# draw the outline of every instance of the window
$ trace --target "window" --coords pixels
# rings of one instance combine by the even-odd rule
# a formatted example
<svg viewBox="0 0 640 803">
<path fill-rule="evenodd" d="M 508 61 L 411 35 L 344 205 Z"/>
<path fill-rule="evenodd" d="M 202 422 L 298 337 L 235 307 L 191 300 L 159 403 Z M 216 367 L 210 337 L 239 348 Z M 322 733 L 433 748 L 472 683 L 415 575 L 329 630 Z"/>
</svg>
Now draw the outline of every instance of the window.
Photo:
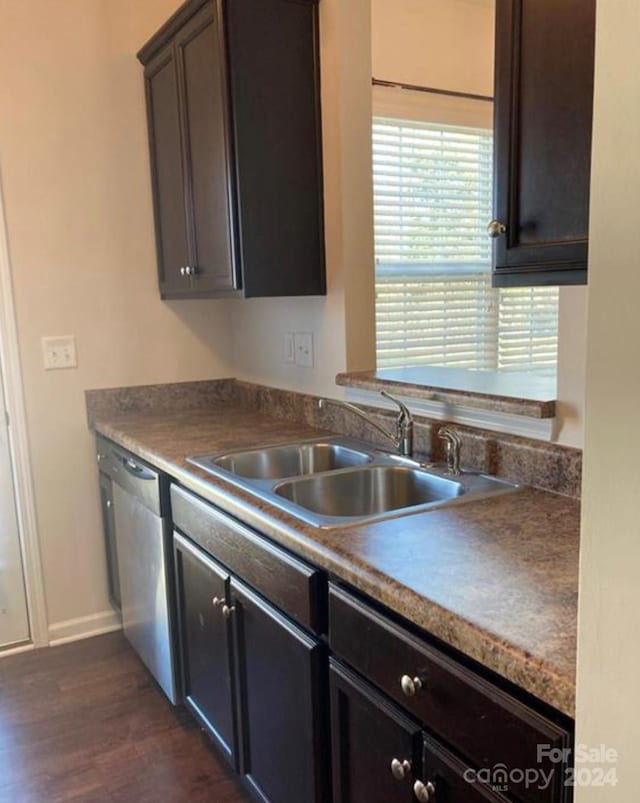
<svg viewBox="0 0 640 803">
<path fill-rule="evenodd" d="M 474 120 L 473 110 L 456 108 L 456 98 L 445 99 L 456 114 L 418 110 L 423 99 L 412 97 L 413 107 L 389 114 L 390 103 L 375 103 L 376 114 L 373 121 L 373 151 L 376 275 L 377 358 L 379 368 L 429 365 L 492 371 L 524 371 L 555 378 L 557 357 L 558 288 L 493 289 L 491 285 L 491 243 L 485 228 L 492 215 L 492 129 L 486 125 L 450 124 L 442 119 Z M 408 90 L 385 90 L 397 94 Z"/>
</svg>

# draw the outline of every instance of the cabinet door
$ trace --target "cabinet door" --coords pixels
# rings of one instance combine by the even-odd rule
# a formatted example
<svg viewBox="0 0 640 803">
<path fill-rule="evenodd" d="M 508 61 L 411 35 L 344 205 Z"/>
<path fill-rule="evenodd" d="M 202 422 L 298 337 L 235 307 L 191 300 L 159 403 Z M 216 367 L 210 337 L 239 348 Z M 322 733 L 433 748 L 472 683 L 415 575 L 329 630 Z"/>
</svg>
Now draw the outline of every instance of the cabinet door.
<svg viewBox="0 0 640 803">
<path fill-rule="evenodd" d="M 494 286 L 585 283 L 586 279 L 593 88 L 595 22 L 595 0 L 498 0 L 496 8 L 496 66 L 495 89 L 496 219 L 507 228 L 495 241 L 494 262 Z"/>
<path fill-rule="evenodd" d="M 156 241 L 159 280 L 161 295 L 169 297 L 187 287 L 184 270 L 189 261 L 189 246 L 185 199 L 185 183 L 178 94 L 177 71 L 173 44 L 168 44 L 145 67 L 145 79 Z"/>
<path fill-rule="evenodd" d="M 326 803 L 326 789 L 327 754 L 325 721 L 326 711 L 321 696 L 326 677 L 326 653 L 323 646 L 305 633 L 241 583 L 232 578 L 231 592 L 236 649 L 243 749 L 240 769 L 258 799 L 275 803 Z"/>
<path fill-rule="evenodd" d="M 228 618 L 224 616 L 229 575 L 190 542 L 179 534 L 174 533 L 177 602 L 183 689 L 183 695 L 186 703 L 231 762 L 235 764 L 234 688 Z"/>
<path fill-rule="evenodd" d="M 418 725 L 353 673 L 332 661 L 330 671 L 331 717 L 333 771 L 333 803 L 414 803 L 413 783 L 421 778 L 421 731 Z"/>
<path fill-rule="evenodd" d="M 179 81 L 181 117 L 183 135 L 190 253 L 185 292 L 192 296 L 231 291 L 238 287 L 235 259 L 233 216 L 233 190 L 230 172 L 231 159 L 228 122 L 224 41 L 220 8 L 214 3 L 208 3 L 176 35 L 175 42 Z"/>
<path fill-rule="evenodd" d="M 244 292 L 247 297 L 311 295 L 325 294 L 322 161 L 317 3 L 312 0 L 293 2 L 286 0 L 234 0 L 225 4 L 232 107 Z"/>
</svg>

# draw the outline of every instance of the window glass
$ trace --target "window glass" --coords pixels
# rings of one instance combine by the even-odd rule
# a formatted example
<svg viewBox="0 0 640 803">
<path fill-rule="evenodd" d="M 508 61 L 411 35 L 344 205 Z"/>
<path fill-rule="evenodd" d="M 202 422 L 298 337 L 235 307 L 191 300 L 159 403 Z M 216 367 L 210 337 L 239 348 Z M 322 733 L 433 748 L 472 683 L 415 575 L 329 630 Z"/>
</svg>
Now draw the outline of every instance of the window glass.
<svg viewBox="0 0 640 803">
<path fill-rule="evenodd" d="M 492 216 L 492 164 L 493 134 L 489 124 L 491 104 L 478 102 L 475 127 L 473 103 L 466 99 L 417 97 L 420 93 L 392 89 L 390 94 L 383 92 L 377 101 L 374 93 L 373 158 L 375 225 L 377 349 L 378 367 L 443 366 L 474 370 L 531 372 L 555 378 L 557 358 L 558 289 L 554 287 L 495 289 L 491 287 L 491 241 L 485 229 Z M 398 102 L 398 91 L 411 101 Z"/>
</svg>

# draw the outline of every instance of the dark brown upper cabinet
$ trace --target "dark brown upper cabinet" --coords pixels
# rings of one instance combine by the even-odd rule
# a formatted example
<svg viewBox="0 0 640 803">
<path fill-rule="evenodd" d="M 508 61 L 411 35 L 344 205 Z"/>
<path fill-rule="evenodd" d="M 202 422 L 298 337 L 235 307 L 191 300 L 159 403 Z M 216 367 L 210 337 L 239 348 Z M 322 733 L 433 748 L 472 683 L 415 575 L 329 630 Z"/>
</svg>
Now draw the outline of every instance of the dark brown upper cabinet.
<svg viewBox="0 0 640 803">
<path fill-rule="evenodd" d="M 317 0 L 191 0 L 182 6 L 137 55 L 144 66 L 160 293 L 166 299 L 243 295 L 247 297 L 318 295 L 325 294 L 322 164 Z"/>
<path fill-rule="evenodd" d="M 493 284 L 498 287 L 544 285 L 584 284 L 587 279 L 588 230 L 595 33 L 595 0 L 496 0 L 495 140 L 495 219 L 490 226 L 490 235 L 495 236 Z"/>
</svg>

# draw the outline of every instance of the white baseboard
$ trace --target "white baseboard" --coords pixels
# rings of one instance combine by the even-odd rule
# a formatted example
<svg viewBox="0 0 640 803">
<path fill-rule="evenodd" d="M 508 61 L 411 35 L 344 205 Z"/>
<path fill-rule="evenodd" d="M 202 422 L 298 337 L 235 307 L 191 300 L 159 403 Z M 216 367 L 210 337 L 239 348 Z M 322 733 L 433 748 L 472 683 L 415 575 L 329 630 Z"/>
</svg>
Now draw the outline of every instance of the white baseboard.
<svg viewBox="0 0 640 803">
<path fill-rule="evenodd" d="M 122 627 L 120 616 L 116 611 L 110 609 L 99 613 L 55 623 L 48 627 L 49 646 L 54 646 L 118 630 Z"/>
<path fill-rule="evenodd" d="M 10 656 L 30 651 L 35 649 L 34 643 L 30 642 L 28 643 L 19 645 L 6 648 L 0 649 L 0 659 Z"/>
</svg>

